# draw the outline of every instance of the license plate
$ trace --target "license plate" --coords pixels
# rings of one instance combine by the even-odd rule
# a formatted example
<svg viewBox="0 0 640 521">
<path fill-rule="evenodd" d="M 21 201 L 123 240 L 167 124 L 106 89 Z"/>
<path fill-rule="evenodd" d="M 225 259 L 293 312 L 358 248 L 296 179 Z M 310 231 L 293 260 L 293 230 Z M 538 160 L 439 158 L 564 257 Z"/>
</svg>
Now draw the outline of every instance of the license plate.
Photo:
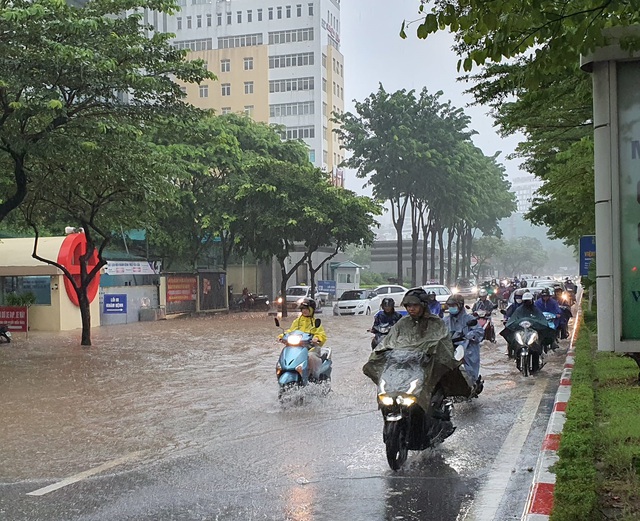
<svg viewBox="0 0 640 521">
<path fill-rule="evenodd" d="M 385 421 L 394 421 L 392 422 L 398 421 L 402 419 L 402 414 L 389 414 L 385 416 Z"/>
</svg>

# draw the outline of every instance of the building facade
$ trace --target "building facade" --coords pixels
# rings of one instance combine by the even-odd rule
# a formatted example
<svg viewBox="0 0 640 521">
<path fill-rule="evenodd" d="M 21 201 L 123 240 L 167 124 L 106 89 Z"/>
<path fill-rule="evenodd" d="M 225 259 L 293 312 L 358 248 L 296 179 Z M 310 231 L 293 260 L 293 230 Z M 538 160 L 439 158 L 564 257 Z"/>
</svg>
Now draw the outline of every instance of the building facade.
<svg viewBox="0 0 640 521">
<path fill-rule="evenodd" d="M 525 177 L 519 177 L 513 180 L 512 185 L 512 190 L 516 196 L 516 203 L 517 207 L 516 212 L 522 214 L 528 212 L 532 206 L 532 202 L 537 190 L 542 186 L 542 182 L 531 176 L 527 176 Z"/>
<path fill-rule="evenodd" d="M 342 113 L 344 109 L 344 60 L 340 50 L 340 0 L 180 0 L 180 10 L 175 15 L 147 21 L 159 30 L 174 33 L 174 47 L 190 50 L 188 59 L 203 59 L 218 80 L 183 86 L 189 103 L 204 109 L 214 109 L 218 114 L 244 112 L 257 121 L 280 125 L 283 139 L 301 139 L 308 145 L 310 162 L 331 174 L 336 185 L 343 186 L 343 172 L 337 167 L 344 158 L 337 136 L 333 133 L 332 112 Z"/>
</svg>

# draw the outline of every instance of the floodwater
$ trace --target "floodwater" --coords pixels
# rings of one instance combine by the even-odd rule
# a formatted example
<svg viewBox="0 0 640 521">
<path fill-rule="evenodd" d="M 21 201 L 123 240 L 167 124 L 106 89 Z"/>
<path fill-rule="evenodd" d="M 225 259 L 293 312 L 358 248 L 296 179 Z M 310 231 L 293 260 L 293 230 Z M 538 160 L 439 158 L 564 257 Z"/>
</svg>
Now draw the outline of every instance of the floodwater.
<svg viewBox="0 0 640 521">
<path fill-rule="evenodd" d="M 414 454 L 399 474 L 388 470 L 382 440 L 382 421 L 376 405 L 374 385 L 360 371 L 370 352 L 370 316 L 342 317 L 319 315 L 327 332 L 334 362 L 332 391 L 327 398 L 307 389 L 303 407 L 284 407 L 278 402 L 275 365 L 281 346 L 276 340 L 279 331 L 267 313 L 239 313 L 94 328 L 91 348 L 80 347 L 80 332 L 51 333 L 31 332 L 28 339 L 16 335 L 12 344 L 0 344 L 2 419 L 0 426 L 0 485 L 31 483 L 32 490 L 124 456 L 131 456 L 136 465 L 125 465 L 120 472 L 136 472 L 136 501 L 123 499 L 128 486 L 111 484 L 115 491 L 122 486 L 124 496 L 105 498 L 104 491 L 84 491 L 94 505 L 76 516 L 60 513 L 60 519 L 286 519 L 301 521 L 335 520 L 418 519 L 455 520 L 469 505 L 481 477 L 513 420 L 513 413 L 527 396 L 512 362 L 506 360 L 504 345 L 483 344 L 482 356 L 486 390 L 479 400 L 457 405 L 454 420 L 459 430 L 438 449 Z M 75 489 L 69 487 L 58 493 L 68 501 Z M 286 327 L 294 320 L 291 315 L 281 324 Z M 187 503 L 193 515 L 182 514 Z M 190 494 L 182 489 L 186 480 Z"/>
</svg>

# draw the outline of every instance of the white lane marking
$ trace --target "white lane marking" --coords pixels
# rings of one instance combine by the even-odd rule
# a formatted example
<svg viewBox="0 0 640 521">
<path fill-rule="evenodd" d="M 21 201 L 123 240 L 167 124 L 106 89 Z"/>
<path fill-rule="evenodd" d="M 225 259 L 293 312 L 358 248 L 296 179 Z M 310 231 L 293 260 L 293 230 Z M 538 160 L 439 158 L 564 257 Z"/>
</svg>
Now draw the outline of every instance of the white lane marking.
<svg viewBox="0 0 640 521">
<path fill-rule="evenodd" d="M 141 451 L 137 452 L 131 453 L 119 458 L 106 462 L 99 466 L 66 478 L 58 482 L 31 492 L 27 493 L 27 495 L 36 496 L 41 496 L 66 486 L 72 484 L 109 469 L 122 464 L 139 459 L 143 455 Z"/>
<path fill-rule="evenodd" d="M 472 508 L 469 513 L 469 519 L 477 521 L 493 521 L 512 474 L 512 470 L 526 440 L 534 420 L 548 382 L 541 378 L 536 381 L 535 387 L 529 395 L 507 437 L 491 469 L 488 479 L 478 492 Z"/>
</svg>

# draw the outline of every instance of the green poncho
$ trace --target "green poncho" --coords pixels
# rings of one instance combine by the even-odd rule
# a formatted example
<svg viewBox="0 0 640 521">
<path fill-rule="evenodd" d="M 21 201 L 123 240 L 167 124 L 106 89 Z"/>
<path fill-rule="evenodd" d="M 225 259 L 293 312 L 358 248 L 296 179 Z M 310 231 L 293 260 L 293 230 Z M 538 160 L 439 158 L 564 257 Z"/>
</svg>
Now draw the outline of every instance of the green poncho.
<svg viewBox="0 0 640 521">
<path fill-rule="evenodd" d="M 440 383 L 446 396 L 470 396 L 473 386 L 471 381 L 461 368 L 461 361 L 457 361 L 454 357 L 454 350 L 449 333 L 443 321 L 438 317 L 427 313 L 419 319 L 415 320 L 409 316 L 404 317 L 394 325 L 382 343 L 378 345 L 363 368 L 363 372 L 378 385 L 382 371 L 389 372 L 388 363 L 397 364 L 398 357 L 394 356 L 393 362 L 388 355 L 392 351 L 407 350 L 407 359 L 417 359 L 422 368 L 423 380 L 422 387 L 416 394 L 419 398 L 421 406 L 426 410 L 429 405 L 434 388 Z"/>
</svg>

